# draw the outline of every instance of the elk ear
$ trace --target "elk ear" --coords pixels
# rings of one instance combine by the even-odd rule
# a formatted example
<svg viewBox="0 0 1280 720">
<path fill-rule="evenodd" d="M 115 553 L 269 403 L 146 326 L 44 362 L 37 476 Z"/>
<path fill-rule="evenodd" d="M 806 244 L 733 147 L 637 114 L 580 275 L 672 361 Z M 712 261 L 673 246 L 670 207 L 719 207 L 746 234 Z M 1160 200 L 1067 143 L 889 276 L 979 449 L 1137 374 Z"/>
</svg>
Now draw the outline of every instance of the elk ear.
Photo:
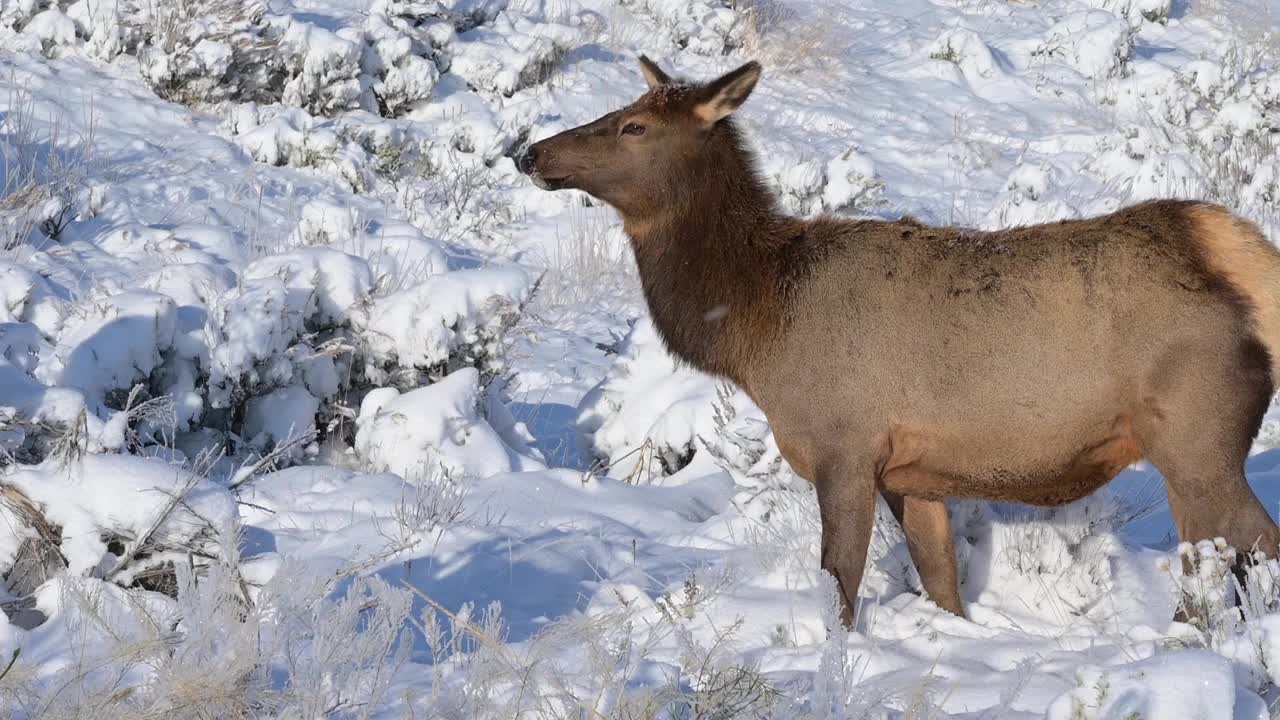
<svg viewBox="0 0 1280 720">
<path fill-rule="evenodd" d="M 671 78 L 655 63 L 646 56 L 642 54 L 639 58 L 642 73 L 650 89 L 654 89 L 660 86 L 671 83 Z"/>
<path fill-rule="evenodd" d="M 762 69 L 758 62 L 751 61 L 711 82 L 702 88 L 700 94 L 701 98 L 693 108 L 694 114 L 708 127 L 734 112 L 749 96 L 761 74 Z"/>
</svg>

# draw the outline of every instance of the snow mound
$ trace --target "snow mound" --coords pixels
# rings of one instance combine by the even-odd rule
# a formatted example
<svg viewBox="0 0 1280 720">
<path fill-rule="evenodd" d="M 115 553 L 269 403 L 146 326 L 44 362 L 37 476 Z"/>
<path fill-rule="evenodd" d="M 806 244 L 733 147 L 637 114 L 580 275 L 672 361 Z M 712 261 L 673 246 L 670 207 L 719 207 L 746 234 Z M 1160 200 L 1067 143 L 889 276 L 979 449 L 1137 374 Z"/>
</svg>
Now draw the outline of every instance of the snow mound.
<svg viewBox="0 0 1280 720">
<path fill-rule="evenodd" d="M 1257 695 L 1237 687 L 1229 662 L 1217 655 L 1202 650 L 1185 650 L 1161 655 L 1113 668 L 1087 668 L 1077 671 L 1077 687 L 1055 700 L 1046 714 L 1046 720 L 1124 720 L 1128 718 L 1168 718 L 1173 720 L 1263 720 L 1269 716 L 1265 704 Z"/>
<path fill-rule="evenodd" d="M 109 541 L 139 542 L 150 534 L 150 545 L 185 555 L 185 549 L 199 538 L 233 523 L 239 512 L 229 492 L 181 467 L 157 459 L 111 454 L 89 454 L 68 466 L 53 464 L 18 469 L 3 476 L 3 484 L 17 489 L 38 506 L 44 516 L 61 530 L 61 551 L 72 574 L 108 573 L 119 559 L 107 550 Z M 163 552 L 154 552 L 150 565 L 168 560 Z M 12 564 L 13 557 L 0 557 L 0 568 Z"/>
<path fill-rule="evenodd" d="M 1086 78 L 1103 79 L 1125 75 L 1133 50 L 1133 35 L 1128 23 L 1110 13 L 1101 10 L 1069 14 L 1051 28 L 1039 49 L 1034 54 L 1066 62 Z"/>
<path fill-rule="evenodd" d="M 501 330 L 510 323 L 516 310 L 529 295 L 529 281 L 524 272 L 515 267 L 456 271 L 431 276 L 415 286 L 374 299 L 366 311 L 352 321 L 364 342 L 361 351 L 369 378 L 378 384 L 388 379 L 384 374 L 398 368 L 416 368 L 424 371 L 450 364 L 479 364 L 492 366 L 499 356 L 498 347 Z"/>
<path fill-rule="evenodd" d="M 346 323 L 352 315 L 352 311 L 367 300 L 373 284 L 371 271 L 365 260 L 338 250 L 326 248 L 306 248 L 261 259 L 246 267 L 242 275 L 245 281 L 269 278 L 278 278 L 291 294 L 288 311 L 299 313 L 305 323 L 312 327 L 329 327 Z"/>
<path fill-rule="evenodd" d="M 70 316 L 51 357 L 38 368 L 38 376 L 48 384 L 74 388 L 84 393 L 92 409 L 100 413 L 107 407 L 122 409 L 120 393 L 129 391 L 136 384 L 145 382 L 175 348 L 177 324 L 177 306 L 170 297 L 157 293 L 139 290 L 114 295 L 77 306 L 84 315 Z"/>
<path fill-rule="evenodd" d="M 47 280 L 35 272 L 6 261 L 0 260 L 0 322 L 17 322 L 32 323 L 47 338 L 55 337 L 60 330 L 63 317 L 63 304 L 55 294 L 53 288 Z"/>
<path fill-rule="evenodd" d="M 363 401 L 357 421 L 356 450 L 367 465 L 374 470 L 395 472 L 403 477 L 418 480 L 430 478 L 442 470 L 451 477 L 484 477 L 526 467 L 530 462 L 517 456 L 498 433 L 479 415 L 480 399 L 479 373 L 471 367 L 454 372 L 434 384 L 401 394 L 393 388 L 383 388 L 369 393 Z"/>
<path fill-rule="evenodd" d="M 554 23 L 537 23 L 523 17 L 503 12 L 489 25 L 461 34 L 452 59 L 451 72 L 464 79 L 470 86 L 508 96 L 523 88 L 540 82 L 567 49 L 576 46 L 580 40 L 580 33 L 571 27 Z"/>
<path fill-rule="evenodd" d="M 977 33 L 966 29 L 951 29 L 939 36 L 927 50 L 928 58 L 954 63 L 970 83 L 981 83 L 1001 80 L 1004 74 L 990 48 Z"/>
<path fill-rule="evenodd" d="M 584 396 L 578 408 L 577 427 L 590 455 L 605 464 L 611 477 L 628 478 L 672 474 L 683 468 L 700 449 L 708 446 L 721 461 L 746 473 L 760 466 L 771 467 L 780 458 L 763 416 L 745 394 L 702 372 L 683 366 L 667 351 L 650 319 L 639 320 L 618 346 L 618 356 L 605 379 Z"/>
</svg>

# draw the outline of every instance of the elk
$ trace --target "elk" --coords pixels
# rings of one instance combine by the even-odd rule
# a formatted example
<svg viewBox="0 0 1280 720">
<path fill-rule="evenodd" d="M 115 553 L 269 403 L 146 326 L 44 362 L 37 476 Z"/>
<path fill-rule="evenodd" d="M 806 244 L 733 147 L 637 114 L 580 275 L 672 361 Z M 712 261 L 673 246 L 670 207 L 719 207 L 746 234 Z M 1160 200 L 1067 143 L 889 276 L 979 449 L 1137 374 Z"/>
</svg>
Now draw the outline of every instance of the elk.
<svg viewBox="0 0 1280 720">
<path fill-rule="evenodd" d="M 531 145 L 516 165 L 544 190 L 580 189 L 618 210 L 630 240 L 652 320 L 670 351 L 690 365 L 738 384 L 766 414 L 785 460 L 816 488 L 822 526 L 821 567 L 835 577 L 847 625 L 853 620 L 879 492 L 902 526 L 926 596 L 942 608 L 964 617 L 946 498 L 968 498 L 1051 506 L 1083 498 L 1144 457 L 1163 473 L 1176 529 L 1183 541 L 1223 538 L 1237 548 L 1277 554 L 1280 532 L 1245 480 L 1244 463 L 1280 373 L 1280 254 L 1253 225 L 1216 204 L 1169 200 L 1146 202 L 1098 217 L 988 232 L 899 221 L 822 216 L 807 221 L 783 214 L 761 178 L 732 116 L 756 86 L 762 67 L 752 61 L 708 83 L 678 82 L 641 56 L 648 92 L 623 109 Z"/>
</svg>

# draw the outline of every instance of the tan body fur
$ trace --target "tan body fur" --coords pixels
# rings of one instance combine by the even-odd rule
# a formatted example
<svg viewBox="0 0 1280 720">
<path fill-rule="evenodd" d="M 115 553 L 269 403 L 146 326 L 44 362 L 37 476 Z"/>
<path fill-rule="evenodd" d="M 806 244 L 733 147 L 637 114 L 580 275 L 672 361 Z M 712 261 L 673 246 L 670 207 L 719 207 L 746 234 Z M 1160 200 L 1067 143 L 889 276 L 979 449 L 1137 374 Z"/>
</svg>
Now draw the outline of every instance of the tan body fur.
<svg viewBox="0 0 1280 720">
<path fill-rule="evenodd" d="M 876 493 L 883 493 L 903 527 L 927 593 L 942 607 L 962 615 L 946 500 L 954 496 L 1054 506 L 1086 496 L 1139 458 L 1148 458 L 1165 475 L 1178 532 L 1185 541 L 1223 537 L 1240 549 L 1258 547 L 1275 556 L 1280 533 L 1245 482 L 1242 465 L 1272 393 L 1280 361 L 1280 255 L 1251 224 L 1214 205 L 1171 201 L 1146 203 L 1103 217 L 988 233 L 902 221 L 786 218 L 757 179 L 751 158 L 727 117 L 747 96 L 760 70 L 751 64 L 706 86 L 678 85 L 646 63 L 651 92 L 629 108 L 535 145 L 524 167 L 544 187 L 579 187 L 619 208 L 631 239 L 651 313 L 670 350 L 692 364 L 738 382 L 765 411 L 788 463 L 817 486 L 823 525 L 822 565 L 838 579 L 851 618 L 874 516 Z M 626 176 L 627 155 L 639 155 L 637 172 L 666 174 L 656 178 Z M 606 152 L 608 172 L 591 170 Z"/>
</svg>

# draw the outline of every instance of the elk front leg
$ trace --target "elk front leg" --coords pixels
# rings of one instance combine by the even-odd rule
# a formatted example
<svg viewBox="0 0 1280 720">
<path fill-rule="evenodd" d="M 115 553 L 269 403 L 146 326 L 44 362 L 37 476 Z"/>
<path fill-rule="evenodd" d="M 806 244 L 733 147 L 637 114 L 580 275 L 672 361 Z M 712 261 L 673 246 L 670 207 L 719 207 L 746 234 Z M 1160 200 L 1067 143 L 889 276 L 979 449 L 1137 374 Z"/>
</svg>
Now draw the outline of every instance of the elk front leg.
<svg viewBox="0 0 1280 720">
<path fill-rule="evenodd" d="M 858 592 L 862 577 L 873 526 L 876 506 L 876 485 L 872 466 L 868 463 L 835 463 L 818 470 L 815 483 L 820 509 L 822 529 L 821 567 L 835 578 L 842 603 L 841 621 L 847 626 L 852 626 L 857 608 Z"/>
</svg>

